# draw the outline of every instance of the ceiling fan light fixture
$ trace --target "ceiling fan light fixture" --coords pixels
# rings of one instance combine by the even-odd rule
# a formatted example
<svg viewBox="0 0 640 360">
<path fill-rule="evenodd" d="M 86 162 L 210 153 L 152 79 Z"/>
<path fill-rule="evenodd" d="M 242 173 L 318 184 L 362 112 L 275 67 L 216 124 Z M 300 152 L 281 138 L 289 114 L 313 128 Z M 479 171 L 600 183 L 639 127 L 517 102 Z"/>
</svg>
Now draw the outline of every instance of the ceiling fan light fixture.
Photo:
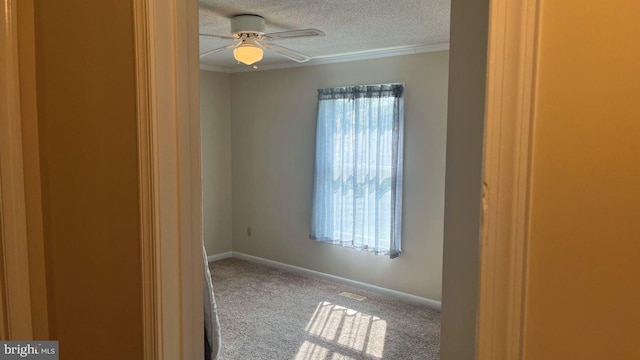
<svg viewBox="0 0 640 360">
<path fill-rule="evenodd" d="M 244 44 L 234 49 L 233 53 L 236 60 L 243 63 L 247 65 L 251 65 L 263 59 L 263 51 L 262 49 L 251 44 Z"/>
<path fill-rule="evenodd" d="M 263 59 L 264 50 L 269 50 L 276 54 L 294 61 L 301 63 L 311 60 L 310 56 L 304 54 L 280 45 L 270 43 L 270 42 L 284 39 L 323 36 L 325 33 L 317 29 L 305 29 L 289 30 L 265 34 L 265 19 L 257 15 L 245 14 L 231 17 L 231 30 L 232 36 L 215 35 L 203 33 L 200 33 L 201 47 L 208 47 L 208 45 L 202 43 L 202 36 L 217 38 L 235 41 L 233 43 L 206 51 L 200 54 L 200 59 L 224 50 L 233 48 L 234 58 L 237 61 L 250 66 Z"/>
</svg>

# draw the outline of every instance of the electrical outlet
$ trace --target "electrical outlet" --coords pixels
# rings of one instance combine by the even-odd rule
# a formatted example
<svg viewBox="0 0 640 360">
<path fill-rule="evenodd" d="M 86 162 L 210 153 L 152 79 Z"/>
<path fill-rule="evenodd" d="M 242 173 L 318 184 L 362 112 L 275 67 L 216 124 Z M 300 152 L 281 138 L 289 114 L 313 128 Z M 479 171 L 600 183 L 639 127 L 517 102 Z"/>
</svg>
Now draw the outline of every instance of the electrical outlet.
<svg viewBox="0 0 640 360">
<path fill-rule="evenodd" d="M 251 237 L 250 236 L 252 235 L 251 228 L 252 227 L 247 227 L 247 236 Z"/>
</svg>

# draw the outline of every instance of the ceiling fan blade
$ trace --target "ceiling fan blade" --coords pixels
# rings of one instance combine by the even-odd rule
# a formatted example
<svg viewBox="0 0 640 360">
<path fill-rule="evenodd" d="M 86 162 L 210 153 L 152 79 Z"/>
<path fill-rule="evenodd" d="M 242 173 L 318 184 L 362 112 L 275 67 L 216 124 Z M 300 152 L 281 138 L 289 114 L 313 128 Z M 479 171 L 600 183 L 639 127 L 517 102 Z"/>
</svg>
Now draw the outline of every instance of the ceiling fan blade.
<svg viewBox="0 0 640 360">
<path fill-rule="evenodd" d="M 302 53 L 292 50 L 288 48 L 273 44 L 263 44 L 264 48 L 270 49 L 287 58 L 295 61 L 301 63 L 309 61 L 311 57 Z"/>
<path fill-rule="evenodd" d="M 321 30 L 310 28 L 312 29 L 305 29 L 286 31 L 266 34 L 263 36 L 271 38 L 270 40 L 286 39 L 295 38 L 305 37 L 322 36 L 326 35 Z"/>
<path fill-rule="evenodd" d="M 198 35 L 203 36 L 214 37 L 216 38 L 232 40 L 236 40 L 236 38 L 228 36 L 215 35 L 209 34 L 205 34 L 201 33 Z"/>
<path fill-rule="evenodd" d="M 210 50 L 203 53 L 199 55 L 200 60 L 201 59 L 210 55 L 226 49 L 228 48 L 232 48 L 237 46 L 237 44 L 230 44 L 228 45 Z"/>
</svg>

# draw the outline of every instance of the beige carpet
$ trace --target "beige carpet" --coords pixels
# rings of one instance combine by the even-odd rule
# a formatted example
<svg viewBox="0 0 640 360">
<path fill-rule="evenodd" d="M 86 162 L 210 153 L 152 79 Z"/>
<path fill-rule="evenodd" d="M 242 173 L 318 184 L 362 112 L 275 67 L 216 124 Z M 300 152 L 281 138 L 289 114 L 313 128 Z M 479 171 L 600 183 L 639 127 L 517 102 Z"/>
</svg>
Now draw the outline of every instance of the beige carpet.
<svg viewBox="0 0 640 360">
<path fill-rule="evenodd" d="M 223 360 L 295 360 L 382 359 L 397 360 L 424 359 L 428 360 L 439 359 L 440 313 L 424 306 L 343 285 L 231 258 L 210 263 L 222 334 Z M 343 291 L 365 296 L 365 300 L 359 301 L 340 295 Z"/>
</svg>

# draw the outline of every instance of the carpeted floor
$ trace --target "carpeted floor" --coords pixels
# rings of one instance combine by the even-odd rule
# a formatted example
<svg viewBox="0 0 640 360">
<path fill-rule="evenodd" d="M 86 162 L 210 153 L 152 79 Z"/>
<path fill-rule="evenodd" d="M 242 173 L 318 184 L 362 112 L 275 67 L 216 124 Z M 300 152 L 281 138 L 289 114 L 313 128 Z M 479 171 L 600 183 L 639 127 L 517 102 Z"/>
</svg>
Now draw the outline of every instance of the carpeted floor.
<svg viewBox="0 0 640 360">
<path fill-rule="evenodd" d="M 440 323 L 440 313 L 427 307 L 336 283 L 308 277 L 236 259 L 231 258 L 210 263 L 222 334 L 223 360 L 297 360 L 380 359 L 399 360 L 422 359 L 426 360 L 439 359 Z M 366 300 L 360 301 L 341 296 L 342 291 L 366 296 Z"/>
</svg>

